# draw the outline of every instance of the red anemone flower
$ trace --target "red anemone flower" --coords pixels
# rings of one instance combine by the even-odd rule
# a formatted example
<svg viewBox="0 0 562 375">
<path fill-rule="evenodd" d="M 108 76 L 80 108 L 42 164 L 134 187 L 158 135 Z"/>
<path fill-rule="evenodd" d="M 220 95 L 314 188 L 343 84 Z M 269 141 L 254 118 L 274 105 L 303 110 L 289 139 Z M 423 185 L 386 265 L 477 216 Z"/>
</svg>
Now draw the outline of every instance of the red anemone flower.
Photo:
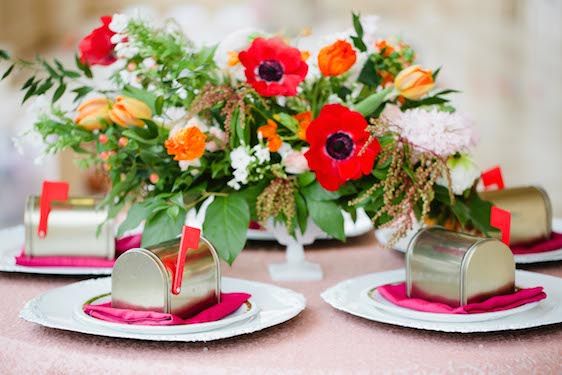
<svg viewBox="0 0 562 375">
<path fill-rule="evenodd" d="M 364 151 L 359 155 L 364 146 L 369 138 L 369 134 L 366 130 L 367 122 L 361 114 L 339 104 L 330 104 L 323 107 L 318 117 L 312 121 L 307 130 L 306 137 L 310 145 L 309 149 L 305 154 L 310 169 L 316 173 L 317 180 L 326 190 L 334 191 L 347 181 L 357 179 L 372 172 L 375 160 L 381 149 L 379 142 L 375 139 L 371 141 Z"/>
<path fill-rule="evenodd" d="M 102 22 L 102 26 L 93 30 L 90 34 L 84 37 L 79 43 L 80 57 L 81 62 L 90 65 L 109 65 L 116 61 L 114 50 L 115 45 L 111 42 L 111 38 L 115 33 L 108 28 L 113 18 L 109 16 L 105 16 L 100 19 Z"/>
<path fill-rule="evenodd" d="M 303 59 L 299 50 L 289 46 L 280 38 L 256 38 L 252 43 L 248 49 L 239 53 L 239 59 L 245 68 L 245 75 L 247 80 L 258 93 L 263 96 L 274 96 L 278 95 L 287 96 L 293 96 L 297 94 L 297 87 L 304 79 L 308 70 L 308 66 Z"/>
</svg>

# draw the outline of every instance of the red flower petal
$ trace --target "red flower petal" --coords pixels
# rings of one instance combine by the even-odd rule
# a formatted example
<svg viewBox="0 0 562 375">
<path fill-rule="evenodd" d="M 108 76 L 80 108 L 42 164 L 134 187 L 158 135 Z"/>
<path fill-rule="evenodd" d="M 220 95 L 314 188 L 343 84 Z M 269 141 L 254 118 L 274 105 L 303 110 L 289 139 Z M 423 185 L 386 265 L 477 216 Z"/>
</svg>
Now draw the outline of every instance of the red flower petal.
<svg viewBox="0 0 562 375">
<path fill-rule="evenodd" d="M 81 61 L 90 65 L 109 65 L 117 60 L 114 55 L 114 44 L 111 42 L 111 38 L 115 33 L 108 28 L 112 18 L 109 16 L 105 16 L 100 18 L 103 25 L 95 29 L 88 35 L 81 40 L 79 44 L 80 56 Z"/>
</svg>

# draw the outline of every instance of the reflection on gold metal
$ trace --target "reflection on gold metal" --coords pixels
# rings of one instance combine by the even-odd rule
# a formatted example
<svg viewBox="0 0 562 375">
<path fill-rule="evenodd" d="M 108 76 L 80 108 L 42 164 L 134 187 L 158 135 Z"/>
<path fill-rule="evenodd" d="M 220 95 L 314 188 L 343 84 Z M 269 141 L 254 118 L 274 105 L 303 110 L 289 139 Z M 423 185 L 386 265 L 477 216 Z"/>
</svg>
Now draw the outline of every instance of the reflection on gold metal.
<svg viewBox="0 0 562 375">
<path fill-rule="evenodd" d="M 407 291 L 408 297 L 416 297 L 444 303 L 453 306 L 463 306 L 467 304 L 480 301 L 494 295 L 511 293 L 514 291 L 515 265 L 512 253 L 508 246 L 496 239 L 476 237 L 468 234 L 450 231 L 437 227 L 421 229 L 412 239 L 409 244 L 406 257 L 406 271 Z"/>
<path fill-rule="evenodd" d="M 29 256 L 83 256 L 113 259 L 115 255 L 115 248 L 113 220 L 106 221 L 108 213 L 107 208 L 101 209 L 97 207 L 101 200 L 96 198 L 86 197 L 80 198 L 72 197 L 65 201 L 52 201 L 51 210 L 48 217 L 48 229 L 46 237 L 40 238 L 37 234 L 37 229 L 40 217 L 39 197 L 33 196 L 28 198 L 24 215 L 25 231 L 25 253 Z"/>
<path fill-rule="evenodd" d="M 124 308 L 136 310 L 144 310 L 175 314 L 182 317 L 189 317 L 220 301 L 220 265 L 218 256 L 213 246 L 205 239 L 201 237 L 198 249 L 188 249 L 183 272 L 183 281 L 180 293 L 176 295 L 172 293 L 172 284 L 180 243 L 180 239 L 169 241 L 146 249 L 142 248 L 129 250 L 118 258 L 114 266 L 112 277 L 112 306 L 116 308 Z"/>
<path fill-rule="evenodd" d="M 480 195 L 483 200 L 491 201 L 494 205 L 511 212 L 511 227 L 510 244 L 516 244 L 527 243 L 543 239 L 550 238 L 552 227 L 552 211 L 550 199 L 547 194 L 542 188 L 532 186 L 530 187 L 523 187 L 509 188 L 500 190 L 481 192 Z"/>
</svg>

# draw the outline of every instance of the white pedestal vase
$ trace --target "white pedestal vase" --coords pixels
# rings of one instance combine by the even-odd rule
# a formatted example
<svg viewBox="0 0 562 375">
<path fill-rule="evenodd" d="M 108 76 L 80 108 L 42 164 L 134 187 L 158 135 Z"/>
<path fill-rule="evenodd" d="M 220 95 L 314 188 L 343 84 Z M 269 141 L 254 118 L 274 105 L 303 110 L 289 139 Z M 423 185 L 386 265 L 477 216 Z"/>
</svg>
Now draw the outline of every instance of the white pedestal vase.
<svg viewBox="0 0 562 375">
<path fill-rule="evenodd" d="M 269 265 L 269 272 L 273 281 L 306 281 L 321 280 L 323 276 L 322 270 L 319 264 L 309 262 L 305 260 L 304 245 L 311 244 L 319 237 L 325 233 L 309 218 L 306 231 L 303 235 L 298 228 L 296 229 L 295 238 L 289 234 L 284 224 L 280 223 L 276 223 L 271 219 L 267 222 L 266 229 L 271 232 L 279 243 L 286 246 L 286 261 L 282 263 L 273 263 Z"/>
</svg>

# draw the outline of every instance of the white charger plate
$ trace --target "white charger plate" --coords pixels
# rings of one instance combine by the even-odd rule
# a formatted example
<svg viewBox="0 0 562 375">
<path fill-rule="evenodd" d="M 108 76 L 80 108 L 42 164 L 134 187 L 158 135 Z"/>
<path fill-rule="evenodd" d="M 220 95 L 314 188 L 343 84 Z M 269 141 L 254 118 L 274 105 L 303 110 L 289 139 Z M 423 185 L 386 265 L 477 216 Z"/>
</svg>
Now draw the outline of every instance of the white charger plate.
<svg viewBox="0 0 562 375">
<path fill-rule="evenodd" d="M 347 238 L 350 238 L 360 236 L 372 230 L 373 226 L 371 220 L 362 208 L 357 211 L 357 220 L 354 222 L 349 213 L 342 211 L 344 222 L 344 231 Z M 276 239 L 272 233 L 264 229 L 261 230 L 257 229 L 248 229 L 247 237 L 249 240 L 268 241 L 275 241 Z M 324 233 L 316 239 L 324 240 L 332 238 Z"/>
<path fill-rule="evenodd" d="M 544 287 L 547 298 L 528 310 L 519 312 L 512 315 L 484 321 L 466 322 L 451 322 L 422 320 L 404 316 L 377 308 L 365 301 L 362 295 L 367 288 L 397 282 L 405 279 L 405 269 L 369 274 L 346 280 L 324 291 L 321 296 L 326 302 L 335 308 L 344 312 L 370 320 L 405 327 L 436 331 L 465 333 L 515 330 L 560 323 L 562 322 L 562 279 L 555 277 L 516 269 L 516 284 L 522 287 L 540 286 Z"/>
<path fill-rule="evenodd" d="M 361 297 L 364 302 L 371 305 L 376 308 L 401 316 L 413 319 L 440 322 L 446 322 L 461 323 L 487 321 L 501 318 L 528 310 L 538 305 L 541 301 L 530 303 L 514 308 L 506 310 L 486 313 L 464 314 L 433 313 L 413 310 L 396 305 L 382 296 L 377 288 L 380 286 L 370 287 L 366 289 L 361 293 Z"/>
<path fill-rule="evenodd" d="M 253 317 L 208 331 L 187 333 L 156 333 L 148 330 L 136 332 L 125 331 L 80 320 L 75 315 L 76 308 L 93 296 L 97 296 L 108 292 L 111 287 L 111 277 L 106 277 L 82 281 L 51 290 L 27 302 L 25 306 L 20 313 L 20 318 L 46 327 L 103 336 L 158 341 L 180 341 L 187 342 L 210 341 L 251 333 L 285 322 L 295 317 L 305 308 L 306 302 L 304 296 L 291 290 L 264 283 L 226 277 L 222 278 L 222 292 L 246 292 L 252 295 L 251 302 L 259 306 L 259 310 Z"/>
<path fill-rule="evenodd" d="M 204 332 L 222 328 L 237 323 L 250 319 L 259 312 L 259 308 L 251 298 L 233 313 L 226 317 L 217 321 L 204 323 L 182 325 L 164 326 L 137 325 L 129 324 L 122 324 L 114 322 L 110 322 L 95 318 L 85 313 L 82 307 L 86 304 L 98 304 L 110 301 L 110 293 L 107 292 L 88 299 L 77 305 L 74 310 L 74 317 L 79 321 L 89 325 L 98 326 L 119 331 L 135 333 L 144 333 L 168 335 L 173 334 L 180 334 Z"/>
<path fill-rule="evenodd" d="M 523 264 L 544 262 L 557 261 L 562 260 L 562 247 L 561 249 L 538 253 L 514 255 L 514 259 L 517 264 Z M 382 245 L 386 245 L 390 240 L 394 232 L 393 228 L 385 228 L 374 231 L 377 239 Z M 419 227 L 412 230 L 403 238 L 399 240 L 393 248 L 401 252 L 406 252 L 408 244 L 413 235 L 418 231 Z M 562 233 L 562 218 L 553 218 L 552 225 L 552 229 L 557 232 Z"/>
</svg>

